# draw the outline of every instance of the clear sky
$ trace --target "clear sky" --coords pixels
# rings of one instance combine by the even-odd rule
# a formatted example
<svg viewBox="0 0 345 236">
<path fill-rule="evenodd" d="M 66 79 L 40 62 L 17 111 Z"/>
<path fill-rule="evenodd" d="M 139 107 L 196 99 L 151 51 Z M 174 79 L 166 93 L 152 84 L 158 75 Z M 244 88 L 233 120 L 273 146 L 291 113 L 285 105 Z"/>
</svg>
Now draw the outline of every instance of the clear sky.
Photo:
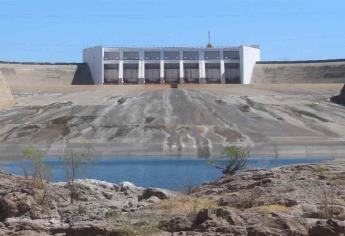
<svg viewBox="0 0 345 236">
<path fill-rule="evenodd" d="M 96 45 L 117 46 L 205 46 L 207 42 L 207 31 L 211 31 L 213 45 L 218 46 L 233 46 L 243 44 L 259 44 L 262 49 L 262 60 L 288 60 L 311 59 L 345 58 L 345 0 L 208 0 L 75 0 L 0 0 L 0 60 L 62 62 L 81 61 L 83 48 Z"/>
</svg>

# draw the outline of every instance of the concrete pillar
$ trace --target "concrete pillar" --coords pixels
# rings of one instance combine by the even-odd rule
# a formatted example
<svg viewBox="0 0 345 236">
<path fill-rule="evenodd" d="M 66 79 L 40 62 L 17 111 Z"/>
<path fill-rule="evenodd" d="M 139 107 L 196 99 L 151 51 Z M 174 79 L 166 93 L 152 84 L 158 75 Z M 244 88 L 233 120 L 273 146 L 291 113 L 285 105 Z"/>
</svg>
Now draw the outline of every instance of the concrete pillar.
<svg viewBox="0 0 345 236">
<path fill-rule="evenodd" d="M 204 56 L 204 52 L 201 48 L 199 51 L 199 82 L 200 84 L 205 83 L 206 83 L 206 78 L 205 80 L 206 74 L 205 63 Z"/>
<path fill-rule="evenodd" d="M 120 60 L 119 63 L 119 84 L 123 84 L 124 83 L 123 76 L 123 60 Z"/>
<path fill-rule="evenodd" d="M 221 49 L 220 54 L 220 63 L 221 79 L 220 77 L 221 81 L 221 84 L 225 84 L 225 69 L 224 56 L 223 49 Z"/>
<path fill-rule="evenodd" d="M 183 55 L 183 51 L 181 50 L 179 51 L 180 63 L 180 84 L 183 84 L 184 82 L 184 66 Z"/>
<path fill-rule="evenodd" d="M 139 84 L 144 84 L 145 82 L 145 65 L 144 54 L 144 50 L 142 49 L 140 49 L 139 54 L 139 65 L 138 72 Z"/>
<path fill-rule="evenodd" d="M 165 71 L 164 73 L 164 53 L 162 49 L 160 52 L 160 82 L 162 85 L 165 81 L 164 80 Z"/>
<path fill-rule="evenodd" d="M 123 76 L 123 50 L 120 50 L 120 54 L 119 67 L 119 83 L 122 84 L 124 83 Z"/>
</svg>

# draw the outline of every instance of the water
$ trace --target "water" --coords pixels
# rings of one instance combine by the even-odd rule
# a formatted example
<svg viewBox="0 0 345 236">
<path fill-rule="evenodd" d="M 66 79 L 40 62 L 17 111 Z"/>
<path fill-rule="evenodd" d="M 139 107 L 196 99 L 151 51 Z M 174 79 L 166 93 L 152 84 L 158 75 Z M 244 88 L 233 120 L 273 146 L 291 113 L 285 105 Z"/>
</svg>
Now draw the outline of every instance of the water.
<svg viewBox="0 0 345 236">
<path fill-rule="evenodd" d="M 186 190 L 190 186 L 197 186 L 204 182 L 215 180 L 222 175 L 221 171 L 212 166 L 208 159 L 172 157 L 132 157 L 130 158 L 118 158 L 98 159 L 93 163 L 83 167 L 82 173 L 78 178 L 89 178 L 101 180 L 114 183 L 118 183 L 124 181 L 130 181 L 138 186 L 149 187 L 157 187 L 180 191 Z M 316 163 L 326 159 L 324 158 L 313 158 L 295 159 L 281 158 L 277 159 L 269 158 L 253 158 L 248 160 L 247 164 L 247 168 L 262 168 L 266 169 L 286 165 L 308 163 Z M 52 169 L 53 181 L 65 181 L 64 176 L 64 164 L 59 158 L 49 158 L 46 162 Z M 16 161 L 11 162 L 2 162 L 0 165 L 5 171 L 19 175 L 23 175 L 22 163 Z M 225 160 L 219 160 L 219 163 L 225 163 Z M 29 166 L 31 163 L 24 163 Z"/>
</svg>

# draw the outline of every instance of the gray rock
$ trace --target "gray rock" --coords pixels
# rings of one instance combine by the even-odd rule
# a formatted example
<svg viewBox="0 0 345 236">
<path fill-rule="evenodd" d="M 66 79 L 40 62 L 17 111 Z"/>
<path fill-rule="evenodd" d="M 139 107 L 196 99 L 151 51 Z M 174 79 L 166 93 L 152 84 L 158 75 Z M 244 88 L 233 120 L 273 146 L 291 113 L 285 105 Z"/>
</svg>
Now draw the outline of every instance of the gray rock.
<svg viewBox="0 0 345 236">
<path fill-rule="evenodd" d="M 159 226 L 160 228 L 169 232 L 174 232 L 187 231 L 191 229 L 192 227 L 192 221 L 185 216 L 177 216 L 167 221 L 161 221 Z"/>
<path fill-rule="evenodd" d="M 170 198 L 176 196 L 174 195 L 177 195 L 170 191 L 158 188 L 148 188 L 143 191 L 142 195 L 139 196 L 139 201 L 148 199 L 153 196 L 154 196 L 162 200 Z"/>
</svg>

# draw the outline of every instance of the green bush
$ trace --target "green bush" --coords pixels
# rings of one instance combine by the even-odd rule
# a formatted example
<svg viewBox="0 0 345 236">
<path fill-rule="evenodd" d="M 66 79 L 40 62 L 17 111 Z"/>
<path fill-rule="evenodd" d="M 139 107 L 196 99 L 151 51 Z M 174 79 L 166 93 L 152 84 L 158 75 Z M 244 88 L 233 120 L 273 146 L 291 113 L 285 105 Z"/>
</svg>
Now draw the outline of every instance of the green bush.
<svg viewBox="0 0 345 236">
<path fill-rule="evenodd" d="M 238 171 L 242 170 L 246 168 L 247 161 L 249 157 L 250 154 L 248 149 L 247 148 L 243 148 L 236 146 L 228 146 L 230 147 L 225 147 L 222 154 L 226 157 L 226 164 L 224 165 L 215 164 L 214 162 L 211 162 L 215 167 L 222 170 L 223 174 L 228 175 L 233 175 Z"/>
<path fill-rule="evenodd" d="M 26 179 L 27 178 L 28 179 L 30 174 L 31 176 L 31 181 L 32 187 L 42 189 L 43 191 L 42 195 L 39 200 L 42 205 L 44 202 L 49 189 L 49 183 L 51 179 L 52 175 L 51 169 L 49 166 L 44 163 L 45 157 L 44 153 L 41 151 L 32 146 L 31 146 L 24 148 L 23 153 L 24 159 L 28 161 L 32 164 L 31 169 L 29 165 L 22 164 L 23 173 Z"/>
</svg>

